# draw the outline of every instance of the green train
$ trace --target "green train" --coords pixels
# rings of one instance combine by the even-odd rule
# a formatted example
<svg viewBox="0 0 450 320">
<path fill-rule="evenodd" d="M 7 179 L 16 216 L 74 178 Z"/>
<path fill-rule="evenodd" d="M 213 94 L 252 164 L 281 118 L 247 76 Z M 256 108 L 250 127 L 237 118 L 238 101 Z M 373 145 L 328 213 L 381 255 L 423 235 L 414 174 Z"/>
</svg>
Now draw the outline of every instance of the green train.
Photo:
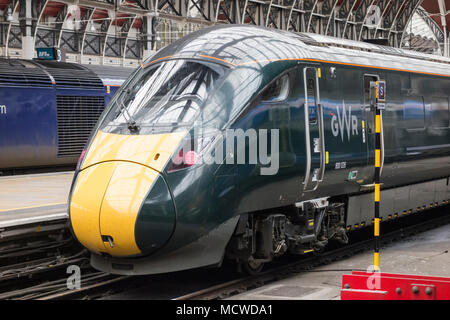
<svg viewBox="0 0 450 320">
<path fill-rule="evenodd" d="M 220 266 L 224 259 L 234 260 L 241 269 L 250 273 L 258 273 L 265 263 L 283 254 L 306 254 L 324 249 L 330 241 L 348 242 L 348 232 L 372 225 L 374 193 L 375 129 L 375 97 L 374 84 L 384 91 L 385 101 L 381 125 L 381 217 L 384 222 L 447 203 L 450 198 L 450 119 L 449 115 L 450 59 L 371 44 L 338 39 L 312 34 L 297 34 L 253 26 L 229 25 L 209 28 L 193 33 L 164 48 L 138 68 L 120 89 L 100 118 L 90 140 L 79 161 L 69 197 L 70 226 L 78 241 L 91 251 L 91 264 L 97 269 L 116 274 L 155 274 L 208 266 Z"/>
</svg>

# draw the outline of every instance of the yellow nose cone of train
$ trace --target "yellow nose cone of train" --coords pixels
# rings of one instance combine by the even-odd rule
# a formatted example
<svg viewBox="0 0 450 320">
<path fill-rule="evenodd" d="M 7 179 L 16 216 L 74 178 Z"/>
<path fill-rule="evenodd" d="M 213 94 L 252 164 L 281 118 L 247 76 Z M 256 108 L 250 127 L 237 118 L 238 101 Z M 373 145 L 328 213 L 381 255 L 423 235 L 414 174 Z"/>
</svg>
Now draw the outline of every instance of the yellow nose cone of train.
<svg viewBox="0 0 450 320">
<path fill-rule="evenodd" d="M 70 205 L 70 216 L 71 226 L 76 237 L 89 250 L 100 253 L 106 253 L 116 256 L 130 256 L 139 255 L 141 252 L 136 243 L 135 236 L 135 226 L 137 217 L 142 204 L 155 181 L 186 133 L 177 133 L 157 135 L 136 136 L 107 134 L 99 131 L 92 144 L 77 178 L 72 194 Z"/>
<path fill-rule="evenodd" d="M 109 253 L 114 256 L 131 256 L 140 254 L 141 252 L 136 243 L 135 236 L 135 223 L 141 206 L 158 175 L 156 171 L 142 165 L 130 162 L 119 161 L 96 164 L 80 172 L 71 202 L 71 224 L 77 239 L 86 247 L 92 251 Z"/>
</svg>

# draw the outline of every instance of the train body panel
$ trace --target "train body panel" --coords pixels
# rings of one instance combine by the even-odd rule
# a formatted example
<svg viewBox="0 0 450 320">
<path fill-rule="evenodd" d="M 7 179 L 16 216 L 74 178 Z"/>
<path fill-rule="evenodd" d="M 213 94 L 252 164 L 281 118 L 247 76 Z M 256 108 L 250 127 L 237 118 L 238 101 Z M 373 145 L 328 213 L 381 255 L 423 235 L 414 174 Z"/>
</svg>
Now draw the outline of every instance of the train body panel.
<svg viewBox="0 0 450 320">
<path fill-rule="evenodd" d="M 73 64 L 32 60 L 8 60 L 2 59 L 0 63 L 0 104 L 2 108 L 0 114 L 0 147 L 3 151 L 0 155 L 0 170 L 8 172 L 18 169 L 59 166 L 75 165 L 91 131 L 105 107 L 118 89 L 120 85 L 132 71 L 121 68 L 113 74 L 108 73 L 105 78 L 82 66 Z M 97 72 L 101 71 L 103 67 L 97 67 Z"/>
<path fill-rule="evenodd" d="M 14 88 L 2 87 L 0 90 L 0 98 L 1 104 L 5 106 L 5 112 L 0 117 L 0 143 L 1 147 L 0 162 L 3 167 L 12 167 L 20 163 L 24 165 L 45 164 L 49 162 L 51 158 L 56 158 L 56 126 L 50 125 L 56 122 L 56 117 L 55 92 L 50 88 Z"/>
<path fill-rule="evenodd" d="M 141 254 L 132 258 L 106 255 L 107 251 L 93 250 L 92 265 L 107 272 L 130 274 L 160 273 L 164 264 L 167 271 L 217 264 L 224 255 L 257 271 L 257 266 L 286 252 L 301 254 L 321 249 L 331 240 L 347 242 L 346 234 L 355 224 L 359 227 L 370 225 L 370 207 L 373 203 L 373 188 L 375 152 L 375 115 L 371 83 L 385 81 L 386 101 L 382 119 L 382 195 L 388 200 L 382 206 L 382 216 L 393 218 L 418 207 L 447 203 L 450 171 L 450 129 L 449 116 L 450 60 L 427 56 L 405 51 L 305 34 L 300 35 L 250 26 L 219 26 L 196 32 L 161 50 L 131 77 L 97 124 L 98 136 L 118 135 L 121 145 L 131 148 L 126 157 L 98 147 L 96 139 L 92 140 L 74 181 L 72 198 L 77 197 L 77 176 L 102 161 L 132 161 L 143 164 L 142 157 L 153 160 L 160 147 L 164 160 L 159 167 L 146 163 L 160 174 L 159 188 L 152 184 L 142 205 L 151 204 L 153 209 L 140 210 L 137 217 L 144 217 L 150 212 L 172 213 L 172 202 L 177 220 L 169 240 L 155 250 L 141 250 Z M 157 215 L 149 215 L 145 223 L 135 219 L 135 235 L 148 233 L 157 226 Z M 166 144 L 154 145 L 149 149 L 137 141 L 161 141 L 160 136 L 176 137 L 168 149 Z M 205 239 L 223 239 L 213 247 L 221 251 L 204 255 Z M 72 205 L 70 215 L 78 215 L 77 208 Z M 186 266 L 181 268 L 179 256 L 186 260 Z M 251 155 L 251 150 L 258 153 L 256 162 Z M 115 245 L 103 240 L 105 247 Z M 222 161 L 205 161 L 214 158 Z"/>
<path fill-rule="evenodd" d="M 431 106 L 432 96 L 446 96 L 445 86 L 450 87 L 450 79 L 443 78 L 438 86 L 431 76 L 425 82 L 423 77 L 380 72 L 376 69 L 353 69 L 342 67 L 338 68 L 336 78 L 332 79 L 327 75 L 328 69 L 338 67 L 332 64 L 319 64 L 322 74 L 320 81 L 320 98 L 323 105 L 324 133 L 324 142 L 327 161 L 323 179 L 318 189 L 314 191 L 304 192 L 305 165 L 304 152 L 306 148 L 303 110 L 304 100 L 304 92 L 292 91 L 294 96 L 281 103 L 263 103 L 259 106 L 249 106 L 255 113 L 259 108 L 263 110 L 256 117 L 252 114 L 247 115 L 235 125 L 241 128 L 278 128 L 280 132 L 280 168 L 275 178 L 260 175 L 256 165 L 240 165 L 238 175 L 242 180 L 239 185 L 241 196 L 240 212 L 258 211 L 273 207 L 278 207 L 309 199 L 364 192 L 364 185 L 369 185 L 373 182 L 375 145 L 374 140 L 374 113 L 367 110 L 368 104 L 364 99 L 364 91 L 363 87 L 365 75 L 376 75 L 386 80 L 388 92 L 387 109 L 383 113 L 384 143 L 385 152 L 382 179 L 385 188 L 393 187 L 441 178 L 450 175 L 450 168 L 444 165 L 450 161 L 449 128 L 433 128 L 431 121 Z M 414 98 L 402 97 L 399 83 L 409 78 L 416 89 L 410 94 L 424 99 L 422 128 L 408 128 L 410 119 L 404 117 L 404 104 Z M 304 82 L 299 76 L 308 65 L 301 65 L 293 71 L 298 77 L 295 85 L 301 87 Z M 311 158 L 312 165 L 320 166 L 319 154 Z M 272 121 L 277 117 L 281 121 Z M 254 172 L 250 176 L 245 172 Z M 354 79 L 349 84 L 347 79 Z M 310 132 L 314 135 L 314 127 Z M 320 138 L 316 131 L 316 138 Z"/>
</svg>

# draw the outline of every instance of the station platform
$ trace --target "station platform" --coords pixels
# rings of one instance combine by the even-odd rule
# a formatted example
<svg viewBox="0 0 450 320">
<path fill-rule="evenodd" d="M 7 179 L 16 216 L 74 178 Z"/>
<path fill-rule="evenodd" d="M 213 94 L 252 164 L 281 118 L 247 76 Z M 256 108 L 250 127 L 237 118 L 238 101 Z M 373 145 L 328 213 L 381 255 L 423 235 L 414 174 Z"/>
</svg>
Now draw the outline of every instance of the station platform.
<svg viewBox="0 0 450 320">
<path fill-rule="evenodd" d="M 340 292 L 342 285 L 342 274 L 351 274 L 351 270 L 367 270 L 373 259 L 373 254 L 370 250 L 344 260 L 335 262 L 321 267 L 315 268 L 310 272 L 303 272 L 295 276 L 278 281 L 270 284 L 229 298 L 231 300 L 340 300 Z M 381 272 L 389 273 L 423 275 L 450 277 L 450 225 L 446 225 L 391 244 L 380 249 L 380 260 Z"/>
<path fill-rule="evenodd" d="M 0 228 L 12 227 L 21 225 L 65 219 L 68 217 L 67 210 L 67 203 L 68 195 L 74 172 L 60 172 L 56 173 L 34 174 L 29 175 L 11 176 L 0 177 Z"/>
</svg>

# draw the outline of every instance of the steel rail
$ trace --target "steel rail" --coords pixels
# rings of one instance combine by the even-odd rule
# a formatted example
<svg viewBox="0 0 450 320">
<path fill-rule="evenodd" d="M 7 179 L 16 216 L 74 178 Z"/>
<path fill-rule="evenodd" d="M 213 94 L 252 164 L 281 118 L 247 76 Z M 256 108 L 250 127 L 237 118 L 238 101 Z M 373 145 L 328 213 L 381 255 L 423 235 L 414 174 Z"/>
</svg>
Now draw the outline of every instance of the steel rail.
<svg viewBox="0 0 450 320">
<path fill-rule="evenodd" d="M 55 290 L 62 290 L 60 289 L 68 290 L 67 288 L 66 277 L 55 280 L 43 283 L 30 287 L 0 294 L 0 299 L 26 299 L 27 294 L 39 293 L 43 293 L 47 295 L 49 292 L 54 293 Z M 110 276 L 111 275 L 101 272 L 96 272 L 86 276 L 81 280 L 81 284 L 91 283 L 89 282 L 96 280 Z"/>
<path fill-rule="evenodd" d="M 364 240 L 327 252 L 268 270 L 259 275 L 246 277 L 231 281 L 194 292 L 178 297 L 172 300 L 214 300 L 226 298 L 267 284 L 293 275 L 294 274 L 304 272 L 313 272 L 312 268 L 345 258 L 360 252 L 368 250 L 373 248 L 373 238 Z M 443 216 L 412 225 L 407 227 L 403 227 L 380 236 L 380 243 L 385 244 L 390 242 L 398 238 L 404 238 L 411 235 L 428 230 L 428 229 L 441 226 L 450 222 L 450 215 Z M 342 272 L 351 270 L 316 270 L 322 272 Z"/>
<path fill-rule="evenodd" d="M 315 267 L 328 264 L 334 261 L 343 259 L 366 250 L 372 249 L 373 239 L 363 233 L 355 238 L 365 238 L 354 243 L 311 256 L 303 259 L 281 265 L 279 260 L 278 265 L 256 276 L 243 277 L 211 286 L 205 285 L 202 289 L 180 296 L 173 295 L 175 300 L 207 299 L 223 299 L 264 285 L 282 279 L 287 278 L 295 274 L 305 272 L 343 272 L 351 270 L 314 270 Z M 127 283 L 136 277 L 128 276 L 117 276 L 100 272 L 94 272 L 83 277 L 81 281 L 82 288 L 73 290 L 67 289 L 66 278 L 60 278 L 53 281 L 39 284 L 35 286 L 18 290 L 0 295 L 0 298 L 13 299 L 33 299 L 46 300 L 69 299 L 92 299 L 111 294 L 111 288 L 121 290 L 125 287 L 120 281 Z M 449 207 L 445 206 L 419 215 L 414 215 L 404 218 L 408 226 L 391 225 L 393 231 L 385 233 L 381 238 L 382 244 L 401 239 L 420 232 L 450 223 L 450 214 L 446 214 Z"/>
<path fill-rule="evenodd" d="M 87 294 L 96 289 L 100 289 L 124 280 L 131 278 L 133 276 L 113 276 L 113 278 L 104 281 L 99 283 L 95 283 L 87 286 L 85 286 L 79 289 L 69 290 L 66 289 L 65 291 L 44 296 L 39 298 L 38 300 L 50 300 L 67 299 L 75 297 L 73 296 L 78 296 L 82 294 Z M 109 274 L 105 274 L 105 276 L 112 276 Z"/>
</svg>

